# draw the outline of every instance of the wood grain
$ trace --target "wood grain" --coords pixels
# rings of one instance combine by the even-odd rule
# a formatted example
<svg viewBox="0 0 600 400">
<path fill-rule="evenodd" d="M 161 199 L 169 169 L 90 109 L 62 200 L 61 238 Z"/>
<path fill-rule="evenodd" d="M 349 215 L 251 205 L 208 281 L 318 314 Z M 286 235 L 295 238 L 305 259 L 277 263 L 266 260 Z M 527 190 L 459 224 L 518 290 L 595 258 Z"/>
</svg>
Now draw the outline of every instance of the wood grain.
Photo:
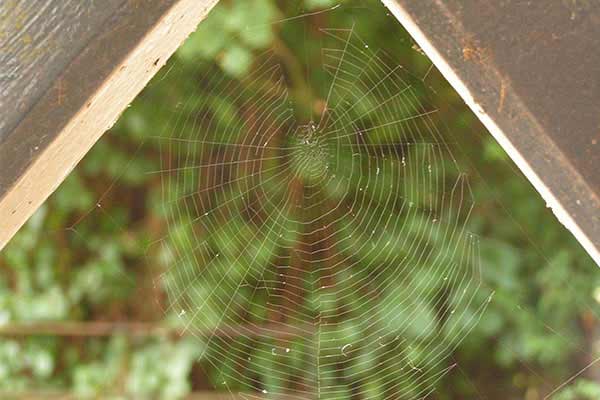
<svg viewBox="0 0 600 400">
<path fill-rule="evenodd" d="M 559 220 L 569 229 L 594 260 L 600 265 L 600 53 L 598 49 L 600 34 L 600 3 L 567 1 L 541 2 L 510 0 L 499 2 L 483 2 L 475 0 L 422 1 L 400 0 L 382 0 L 464 100 L 538 191 Z"/>
<path fill-rule="evenodd" d="M 55 0 L 17 2 L 11 0 L 0 3 L 0 76 L 1 90 L 0 111 L 3 115 L 0 127 L 0 250 L 29 217 L 59 185 L 103 133 L 112 126 L 120 114 L 219 0 L 113 0 L 88 2 Z"/>
</svg>

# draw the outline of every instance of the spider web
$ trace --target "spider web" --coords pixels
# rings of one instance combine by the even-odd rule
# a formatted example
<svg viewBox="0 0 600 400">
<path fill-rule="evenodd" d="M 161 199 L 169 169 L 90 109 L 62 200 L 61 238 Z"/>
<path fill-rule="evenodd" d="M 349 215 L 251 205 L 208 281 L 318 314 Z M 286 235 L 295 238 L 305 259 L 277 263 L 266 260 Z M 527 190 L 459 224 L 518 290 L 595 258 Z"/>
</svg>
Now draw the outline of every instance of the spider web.
<svg viewBox="0 0 600 400">
<path fill-rule="evenodd" d="M 426 105 L 422 83 L 381 50 L 368 46 L 354 27 L 321 30 L 323 68 L 328 80 L 310 83 L 314 95 L 307 110 L 274 51 L 263 53 L 250 75 L 236 81 L 216 69 L 189 85 L 202 85 L 208 95 L 200 97 L 191 90 L 187 98 L 174 100 L 170 127 L 158 139 L 161 157 L 162 205 L 169 228 L 163 244 L 168 269 L 160 276 L 167 292 L 169 311 L 177 314 L 184 328 L 205 344 L 202 357 L 219 389 L 244 398 L 378 398 L 415 399 L 428 397 L 439 380 L 455 366 L 448 358 L 479 320 L 492 296 L 481 289 L 478 239 L 466 229 L 474 201 L 468 181 L 451 152 L 435 118 L 437 110 Z"/>
</svg>

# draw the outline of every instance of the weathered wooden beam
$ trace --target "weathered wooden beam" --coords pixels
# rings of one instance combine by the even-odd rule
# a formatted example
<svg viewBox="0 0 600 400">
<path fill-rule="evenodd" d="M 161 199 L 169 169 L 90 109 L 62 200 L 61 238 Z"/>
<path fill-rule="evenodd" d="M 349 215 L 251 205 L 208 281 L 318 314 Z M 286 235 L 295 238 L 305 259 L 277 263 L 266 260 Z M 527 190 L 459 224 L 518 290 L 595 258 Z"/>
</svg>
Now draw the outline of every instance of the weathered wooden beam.
<svg viewBox="0 0 600 400">
<path fill-rule="evenodd" d="M 267 395 L 257 392 L 233 393 L 225 391 L 201 391 L 193 392 L 182 398 L 185 400 L 241 400 L 258 399 L 287 400 L 296 400 L 299 398 L 297 394 L 271 394 Z M 21 392 L 17 393 L 0 391 L 0 398 L 4 399 L 19 400 L 37 400 L 41 399 L 48 400 L 81 400 L 81 395 L 76 393 L 55 391 L 35 391 Z M 123 398 L 127 398 L 131 395 L 127 393 L 110 393 L 111 395 Z"/>
<path fill-rule="evenodd" d="M 538 191 L 560 221 L 570 230 L 596 262 L 600 265 L 600 50 L 600 3 L 596 1 L 565 1 L 535 2 L 520 0 L 507 0 L 500 2 L 469 0 L 382 0 L 500 144 Z"/>
<path fill-rule="evenodd" d="M 170 326 L 163 323 L 118 321 L 31 321 L 29 322 L 12 322 L 0 325 L 0 337 L 22 337 L 40 335 L 71 337 L 95 337 L 112 336 L 117 334 L 135 337 L 155 336 L 176 337 L 205 335 L 225 338 L 246 337 L 271 337 L 284 338 L 308 336 L 314 335 L 315 329 L 313 325 L 309 324 L 293 326 L 273 323 L 260 325 L 226 325 L 211 329 L 200 330 L 197 328 L 185 329 L 181 327 Z"/>
<path fill-rule="evenodd" d="M 74 393 L 55 391 L 45 391 L 9 392 L 0 391 L 0 398 L 4 399 L 19 400 L 37 400 L 41 399 L 50 400 L 80 400 L 82 395 Z M 185 400 L 233 400 L 262 399 L 267 397 L 262 394 L 258 393 L 242 393 L 238 394 L 226 392 L 215 392 L 205 391 L 203 392 L 193 392 L 184 397 Z M 280 400 L 293 399 L 297 399 L 297 396 L 279 394 L 281 395 L 270 396 L 267 398 Z M 129 393 L 110 393 L 112 395 L 124 398 L 128 398 Z"/>
<path fill-rule="evenodd" d="M 7 0 L 0 3 L 0 250 L 29 217 L 58 186 L 103 133 L 114 123 L 119 115 L 210 10 L 218 0 L 111 0 L 95 1 L 63 0 L 23 1 Z"/>
</svg>

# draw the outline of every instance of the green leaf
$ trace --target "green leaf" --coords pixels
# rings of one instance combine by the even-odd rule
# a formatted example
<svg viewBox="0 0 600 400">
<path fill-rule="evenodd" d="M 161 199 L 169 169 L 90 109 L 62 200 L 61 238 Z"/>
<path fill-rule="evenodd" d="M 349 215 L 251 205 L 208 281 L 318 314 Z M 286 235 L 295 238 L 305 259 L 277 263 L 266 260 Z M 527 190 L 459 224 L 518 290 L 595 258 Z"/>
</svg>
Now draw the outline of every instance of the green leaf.
<svg viewBox="0 0 600 400">
<path fill-rule="evenodd" d="M 222 55 L 219 63 L 225 72 L 235 77 L 241 78 L 247 73 L 252 62 L 252 55 L 250 51 L 243 47 L 234 45 L 226 49 Z"/>
</svg>

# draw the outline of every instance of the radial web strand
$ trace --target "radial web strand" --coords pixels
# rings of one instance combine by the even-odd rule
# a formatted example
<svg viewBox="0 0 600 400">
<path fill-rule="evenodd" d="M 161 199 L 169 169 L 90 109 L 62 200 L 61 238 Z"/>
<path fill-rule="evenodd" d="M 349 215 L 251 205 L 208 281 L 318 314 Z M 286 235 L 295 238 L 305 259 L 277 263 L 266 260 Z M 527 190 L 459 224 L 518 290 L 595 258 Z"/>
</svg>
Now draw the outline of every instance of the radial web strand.
<svg viewBox="0 0 600 400">
<path fill-rule="evenodd" d="M 162 207 L 169 225 L 163 242 L 168 267 L 160 277 L 168 296 L 168 310 L 179 317 L 183 328 L 205 344 L 202 359 L 218 389 L 246 398 L 311 398 L 416 399 L 428 397 L 438 380 L 454 368 L 450 356 L 479 321 L 491 297 L 481 286 L 478 239 L 466 229 L 474 201 L 467 175 L 459 168 L 440 129 L 436 108 L 428 107 L 422 83 L 382 51 L 367 46 L 354 27 L 321 30 L 323 81 L 311 82 L 310 112 L 300 108 L 299 92 L 275 51 L 264 52 L 250 74 L 239 80 L 228 77 L 215 68 L 209 75 L 189 80 L 189 85 L 202 85 L 207 95 L 171 100 L 173 120 L 157 139 L 161 150 Z"/>
</svg>

